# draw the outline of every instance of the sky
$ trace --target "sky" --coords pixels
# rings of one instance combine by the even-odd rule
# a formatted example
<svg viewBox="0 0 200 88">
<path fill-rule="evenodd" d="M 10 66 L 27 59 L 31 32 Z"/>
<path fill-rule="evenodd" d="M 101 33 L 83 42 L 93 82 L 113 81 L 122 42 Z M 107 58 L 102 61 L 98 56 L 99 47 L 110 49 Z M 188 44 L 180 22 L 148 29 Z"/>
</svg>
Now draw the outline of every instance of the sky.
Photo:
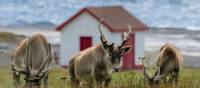
<svg viewBox="0 0 200 88">
<path fill-rule="evenodd" d="M 200 0 L 0 0 L 0 22 L 1 22 L 0 26 L 14 26 L 35 25 L 58 25 L 63 22 L 82 8 L 86 6 L 99 6 L 120 5 L 124 7 L 124 8 L 130 12 L 130 13 L 138 18 L 147 25 L 151 27 L 181 27 L 192 29 L 200 29 L 200 14 Z"/>
</svg>

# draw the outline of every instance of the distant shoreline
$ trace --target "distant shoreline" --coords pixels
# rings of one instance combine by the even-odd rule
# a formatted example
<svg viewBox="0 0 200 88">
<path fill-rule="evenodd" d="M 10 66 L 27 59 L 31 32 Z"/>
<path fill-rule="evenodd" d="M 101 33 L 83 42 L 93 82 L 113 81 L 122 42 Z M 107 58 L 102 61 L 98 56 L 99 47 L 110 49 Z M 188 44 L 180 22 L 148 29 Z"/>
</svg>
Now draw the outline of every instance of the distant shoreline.
<svg viewBox="0 0 200 88">
<path fill-rule="evenodd" d="M 156 54 L 160 47 L 166 43 L 170 43 L 175 44 L 175 45 L 181 52 L 184 56 L 184 65 L 188 67 L 200 68 L 200 64 L 197 62 L 200 62 L 200 31 L 183 30 L 177 29 L 156 29 L 152 29 L 145 33 L 145 55 L 147 55 L 151 60 L 152 58 L 151 64 L 155 62 L 155 56 L 158 54 Z M 60 39 L 60 31 L 58 31 L 52 30 L 55 28 L 49 29 L 52 27 L 42 29 L 42 28 L 29 27 L 25 28 L 10 28 L 0 27 L 0 32 L 10 32 L 15 34 L 17 35 L 16 39 L 17 38 L 21 37 L 21 39 L 27 37 L 25 36 L 30 36 L 34 34 L 35 33 L 41 33 L 47 37 L 49 42 L 53 43 L 54 44 L 59 45 L 61 40 Z M 0 60 L 3 59 L 3 61 L 0 65 L 6 63 L 8 64 L 9 62 L 10 54 L 15 45 L 16 42 L 8 42 L 5 44 L 8 44 L 10 48 L 8 53 L 0 53 Z M 0 43 L 2 42 L 1 40 Z"/>
</svg>

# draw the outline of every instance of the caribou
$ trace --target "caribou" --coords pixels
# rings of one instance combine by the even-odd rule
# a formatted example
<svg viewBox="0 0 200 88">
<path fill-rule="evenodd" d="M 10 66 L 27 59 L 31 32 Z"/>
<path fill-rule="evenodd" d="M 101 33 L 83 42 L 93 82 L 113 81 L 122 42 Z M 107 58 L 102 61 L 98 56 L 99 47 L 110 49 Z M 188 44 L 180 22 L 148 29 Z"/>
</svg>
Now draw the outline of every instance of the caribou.
<svg viewBox="0 0 200 88">
<path fill-rule="evenodd" d="M 147 68 L 144 64 L 144 59 L 145 61 L 146 57 L 141 57 L 138 59 L 142 59 L 142 62 L 144 66 L 143 71 L 145 78 L 147 78 L 150 85 L 151 84 L 158 84 L 162 81 L 166 83 L 166 82 L 169 83 L 173 83 L 177 84 L 178 82 L 179 74 L 181 66 L 183 60 L 182 56 L 179 51 L 178 51 L 174 45 L 168 43 L 164 45 L 160 48 L 160 49 L 159 53 L 157 57 L 156 66 L 156 71 L 155 73 L 151 78 L 147 71 L 148 66 Z M 167 78 L 168 75 L 168 80 Z"/>
<path fill-rule="evenodd" d="M 39 34 L 36 34 L 31 37 L 26 38 L 18 43 L 12 55 L 11 62 L 12 69 L 11 67 L 11 69 L 13 73 L 13 78 L 15 85 L 16 88 L 20 88 L 20 75 L 23 74 L 24 76 L 25 83 L 24 88 L 40 88 L 41 84 L 41 80 L 44 79 L 44 87 L 47 88 L 48 88 L 48 71 L 49 67 L 52 62 L 53 58 L 53 52 L 50 43 L 48 43 L 46 39 L 43 35 Z"/>
<path fill-rule="evenodd" d="M 77 53 L 72 56 L 69 62 L 69 72 L 72 85 L 73 86 L 77 87 L 80 86 L 80 83 L 85 84 L 90 88 L 94 88 L 94 83 L 96 83 L 98 88 L 99 86 L 100 88 L 104 87 L 108 87 L 111 80 L 111 76 L 112 72 L 117 71 L 119 71 L 122 65 L 122 56 L 131 49 L 131 46 L 127 46 L 123 45 L 128 41 L 129 38 L 128 37 L 130 32 L 124 32 L 123 42 L 119 45 L 115 45 L 114 43 L 108 43 L 108 42 L 100 28 L 101 23 L 100 21 L 98 28 L 99 31 L 101 35 L 100 36 L 101 43 L 86 49 Z M 131 30 L 130 26 L 129 29 L 130 30 Z"/>
</svg>

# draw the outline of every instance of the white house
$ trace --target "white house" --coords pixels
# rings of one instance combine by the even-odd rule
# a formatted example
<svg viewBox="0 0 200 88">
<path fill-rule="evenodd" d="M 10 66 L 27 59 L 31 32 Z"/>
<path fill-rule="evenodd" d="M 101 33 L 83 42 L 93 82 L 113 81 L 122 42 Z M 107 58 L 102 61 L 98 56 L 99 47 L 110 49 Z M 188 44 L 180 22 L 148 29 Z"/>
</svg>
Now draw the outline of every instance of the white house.
<svg viewBox="0 0 200 88">
<path fill-rule="evenodd" d="M 122 33 L 128 31 L 128 29 L 127 25 L 129 24 L 134 26 L 133 31 L 127 44 L 133 46 L 132 51 L 125 55 L 123 61 L 124 65 L 123 66 L 124 69 L 129 69 L 137 67 L 141 64 L 138 62 L 137 58 L 144 55 L 144 32 L 148 30 L 148 27 L 136 18 L 134 17 L 128 12 L 123 8 L 120 6 L 107 6 L 105 7 L 88 7 L 84 8 L 79 11 L 74 15 L 56 28 L 57 31 L 61 31 L 61 42 L 60 51 L 61 55 L 60 64 L 63 65 L 67 65 L 71 56 L 75 53 L 94 45 L 100 42 L 100 34 L 98 30 L 98 26 L 100 19 L 104 19 L 103 20 L 101 28 L 103 32 L 109 41 L 109 42 L 113 42 L 116 44 L 120 44 L 122 40 Z"/>
</svg>

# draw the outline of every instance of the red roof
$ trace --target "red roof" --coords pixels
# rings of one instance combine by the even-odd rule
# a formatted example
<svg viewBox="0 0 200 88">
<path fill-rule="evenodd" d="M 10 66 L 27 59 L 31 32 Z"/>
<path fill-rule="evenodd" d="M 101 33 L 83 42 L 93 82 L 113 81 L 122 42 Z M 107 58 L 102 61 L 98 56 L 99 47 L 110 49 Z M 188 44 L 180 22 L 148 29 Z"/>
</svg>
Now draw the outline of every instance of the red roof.
<svg viewBox="0 0 200 88">
<path fill-rule="evenodd" d="M 129 24 L 133 26 L 133 31 L 144 31 L 148 30 L 148 27 L 140 21 L 135 17 L 130 14 L 130 13 L 120 6 L 109 6 L 105 7 L 87 7 L 82 9 L 68 20 L 63 23 L 56 28 L 56 30 L 62 30 L 64 27 L 65 26 L 72 21 L 77 17 L 84 12 L 86 12 L 88 13 L 93 17 L 99 21 L 102 19 L 103 19 L 102 23 L 112 32 L 123 32 L 128 31 L 128 27 L 127 25 Z"/>
</svg>

